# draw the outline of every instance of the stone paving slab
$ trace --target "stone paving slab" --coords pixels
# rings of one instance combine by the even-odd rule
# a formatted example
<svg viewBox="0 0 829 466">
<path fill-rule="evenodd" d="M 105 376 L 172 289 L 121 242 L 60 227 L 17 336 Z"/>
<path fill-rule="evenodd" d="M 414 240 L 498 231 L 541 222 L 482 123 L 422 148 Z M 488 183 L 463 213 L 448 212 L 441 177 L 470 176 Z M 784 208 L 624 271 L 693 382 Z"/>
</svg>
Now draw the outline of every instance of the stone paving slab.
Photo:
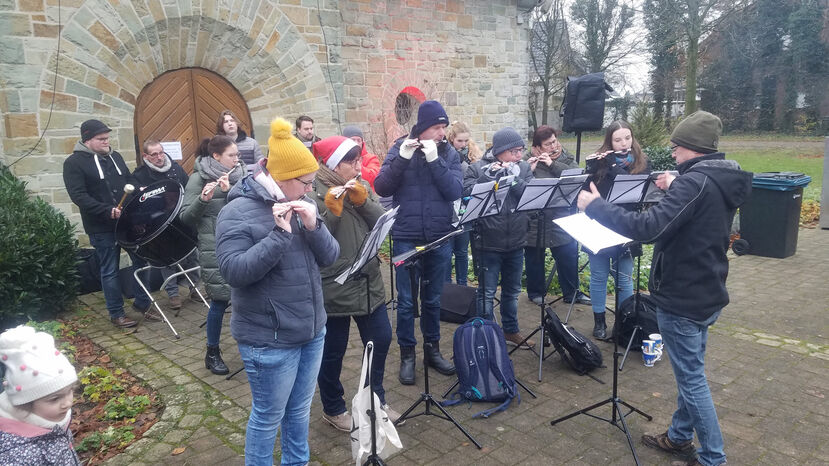
<svg viewBox="0 0 829 466">
<path fill-rule="evenodd" d="M 801 229 L 797 255 L 782 260 L 750 256 L 732 257 L 728 284 L 732 301 L 710 333 L 707 372 L 725 436 L 729 464 L 829 464 L 829 403 L 829 343 L 827 323 L 829 260 L 829 231 Z M 581 415 L 551 427 L 550 420 L 611 397 L 612 372 L 608 366 L 592 373 L 603 383 L 572 373 L 555 354 L 543 363 L 542 383 L 537 380 L 537 356 L 521 349 L 512 355 L 517 376 L 539 396 L 534 399 L 521 389 L 521 402 L 487 419 L 472 419 L 472 415 L 489 405 L 463 403 L 448 410 L 485 447 L 480 451 L 449 423 L 434 416 L 417 416 L 398 428 L 405 448 L 389 464 L 539 464 L 595 465 L 633 463 L 624 434 L 612 425 Z M 251 398 L 244 371 L 230 380 L 210 374 L 203 366 L 205 305 L 188 302 L 178 316 L 169 316 L 182 338 L 176 340 L 164 323 L 146 323 L 134 333 L 125 333 L 109 325 L 100 293 L 81 298 L 101 317 L 87 331 L 90 337 L 159 392 L 167 407 L 160 422 L 140 441 L 108 463 L 113 464 L 243 464 L 244 432 Z M 662 360 L 653 369 L 642 366 L 640 353 L 633 353 L 619 376 L 619 398 L 655 417 L 651 423 L 635 413 L 626 418 L 642 464 L 670 464 L 670 458 L 640 445 L 641 433 L 664 431 L 675 406 L 676 389 L 668 360 Z M 310 440 L 313 464 L 334 465 L 352 464 L 348 435 L 335 430 L 322 420 L 318 394 L 312 405 Z M 400 350 L 392 343 L 385 381 L 387 401 L 400 413 L 420 397 L 423 378 L 419 368 L 416 386 L 401 386 L 396 379 Z M 358 382 L 362 348 L 357 330 L 353 327 L 341 377 L 350 401 Z M 226 318 L 221 347 L 231 371 L 242 366 Z M 518 317 L 524 331 L 538 326 L 539 309 L 521 297 Z M 569 323 L 588 336 L 593 325 L 589 307 L 577 306 Z M 438 397 L 453 383 L 454 379 L 431 373 L 432 393 Z M 442 348 L 449 353 L 454 325 L 443 323 Z M 612 360 L 612 345 L 600 343 L 607 366 Z M 604 418 L 611 415 L 609 404 L 591 412 Z M 171 456 L 173 448 L 187 446 L 183 454 Z M 563 318 L 567 308 L 555 308 Z"/>
</svg>

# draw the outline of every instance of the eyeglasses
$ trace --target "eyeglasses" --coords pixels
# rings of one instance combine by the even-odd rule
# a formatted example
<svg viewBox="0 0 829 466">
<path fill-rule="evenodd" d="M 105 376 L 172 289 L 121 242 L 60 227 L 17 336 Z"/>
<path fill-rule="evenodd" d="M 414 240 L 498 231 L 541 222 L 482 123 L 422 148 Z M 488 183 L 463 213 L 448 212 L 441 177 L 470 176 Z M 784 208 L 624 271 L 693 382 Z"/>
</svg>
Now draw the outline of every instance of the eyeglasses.
<svg viewBox="0 0 829 466">
<path fill-rule="evenodd" d="M 164 152 L 162 151 L 158 152 L 154 152 L 146 154 L 147 155 L 154 158 L 157 157 L 164 155 Z"/>
<path fill-rule="evenodd" d="M 513 148 L 506 151 L 512 155 L 519 155 L 523 152 L 523 148 Z"/>
<path fill-rule="evenodd" d="M 313 185 L 314 179 L 309 180 L 311 181 L 306 181 L 299 178 L 295 178 L 295 180 L 300 182 L 301 183 L 306 187 Z"/>
<path fill-rule="evenodd" d="M 670 147 L 670 150 L 672 153 L 676 151 L 680 146 L 676 144 L 672 144 Z"/>
</svg>

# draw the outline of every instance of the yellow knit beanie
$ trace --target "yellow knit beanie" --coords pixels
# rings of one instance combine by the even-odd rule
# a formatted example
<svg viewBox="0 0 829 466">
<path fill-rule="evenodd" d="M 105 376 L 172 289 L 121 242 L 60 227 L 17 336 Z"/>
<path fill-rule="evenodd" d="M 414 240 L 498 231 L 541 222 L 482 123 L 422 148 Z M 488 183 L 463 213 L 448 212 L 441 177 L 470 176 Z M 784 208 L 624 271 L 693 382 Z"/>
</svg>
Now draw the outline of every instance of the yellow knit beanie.
<svg viewBox="0 0 829 466">
<path fill-rule="evenodd" d="M 291 133 L 291 125 L 286 119 L 276 118 L 271 122 L 270 135 L 268 142 L 269 152 L 266 167 L 272 178 L 278 181 L 284 181 L 296 178 L 317 171 L 319 167 L 318 163 L 307 147 Z"/>
</svg>

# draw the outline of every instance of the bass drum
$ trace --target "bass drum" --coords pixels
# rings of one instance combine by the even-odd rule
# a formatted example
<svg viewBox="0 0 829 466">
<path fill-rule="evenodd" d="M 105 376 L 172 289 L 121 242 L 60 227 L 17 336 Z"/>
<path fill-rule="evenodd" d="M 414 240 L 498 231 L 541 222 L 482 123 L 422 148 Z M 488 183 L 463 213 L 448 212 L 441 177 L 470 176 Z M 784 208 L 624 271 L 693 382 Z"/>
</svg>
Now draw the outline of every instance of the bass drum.
<svg viewBox="0 0 829 466">
<path fill-rule="evenodd" d="M 176 264 L 193 252 L 197 245 L 197 235 L 195 231 L 181 222 L 178 217 L 183 200 L 183 187 L 174 180 L 163 180 L 147 186 L 143 191 L 136 194 L 124 207 L 116 225 L 116 239 L 123 248 L 132 250 L 154 267 L 168 267 Z"/>
</svg>

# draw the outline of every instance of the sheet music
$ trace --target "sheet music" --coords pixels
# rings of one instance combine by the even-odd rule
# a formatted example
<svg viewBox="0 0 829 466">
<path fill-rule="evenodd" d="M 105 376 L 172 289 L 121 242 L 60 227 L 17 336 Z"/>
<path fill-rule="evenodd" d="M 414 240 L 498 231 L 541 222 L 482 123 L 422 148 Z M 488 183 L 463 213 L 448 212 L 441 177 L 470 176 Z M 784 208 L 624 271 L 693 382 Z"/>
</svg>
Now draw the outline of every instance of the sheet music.
<svg viewBox="0 0 829 466">
<path fill-rule="evenodd" d="M 584 212 L 552 220 L 557 224 L 571 236 L 588 249 L 594 254 L 596 254 L 603 249 L 633 241 L 631 239 L 619 234 L 612 230 L 602 225 L 594 219 L 590 219 Z"/>
<path fill-rule="evenodd" d="M 182 146 L 180 141 L 166 141 L 160 143 L 164 151 L 170 156 L 172 160 L 182 160 L 183 157 L 182 152 Z"/>
<path fill-rule="evenodd" d="M 369 232 L 364 241 L 356 262 L 351 267 L 336 278 L 335 282 L 341 285 L 352 275 L 362 268 L 369 260 L 377 254 L 383 241 L 388 234 L 394 223 L 396 215 L 399 209 L 399 206 L 381 215 L 377 221 L 373 229 Z"/>
</svg>

